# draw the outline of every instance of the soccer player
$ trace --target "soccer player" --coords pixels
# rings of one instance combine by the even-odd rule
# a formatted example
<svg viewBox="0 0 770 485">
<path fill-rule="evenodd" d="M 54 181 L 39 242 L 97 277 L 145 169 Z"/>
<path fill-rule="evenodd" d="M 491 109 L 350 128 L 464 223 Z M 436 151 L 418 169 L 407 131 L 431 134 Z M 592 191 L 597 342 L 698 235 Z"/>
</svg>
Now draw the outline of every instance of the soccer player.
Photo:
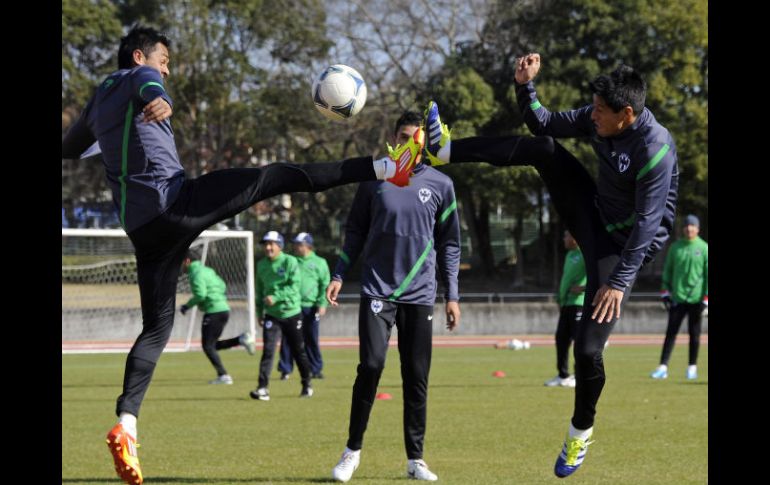
<svg viewBox="0 0 770 485">
<path fill-rule="evenodd" d="M 708 309 L 708 244 L 699 237 L 699 219 L 690 213 L 685 219 L 683 230 L 684 238 L 673 243 L 666 256 L 662 281 L 662 299 L 669 313 L 666 335 L 661 353 L 660 364 L 650 376 L 655 379 L 664 379 L 668 377 L 668 363 L 675 344 L 676 337 L 684 317 L 688 315 L 689 351 L 689 363 L 686 373 L 686 378 L 692 380 L 697 378 L 697 360 L 700 342 L 702 314 Z"/>
<path fill-rule="evenodd" d="M 347 482 L 359 464 L 364 435 L 375 398 L 378 384 L 384 368 L 389 338 L 394 324 L 398 330 L 398 343 L 404 399 L 403 428 L 407 459 L 407 474 L 410 478 L 433 481 L 438 479 L 423 460 L 423 445 L 426 426 L 427 395 L 432 345 L 432 324 L 437 275 L 445 286 L 447 329 L 452 330 L 459 324 L 458 279 L 460 256 L 460 231 L 453 184 L 450 178 L 431 167 L 420 163 L 415 169 L 409 186 L 396 192 L 390 184 L 372 182 L 360 183 L 347 219 L 344 245 L 325 295 L 333 307 L 338 305 L 337 299 L 346 272 L 361 254 L 363 258 L 361 297 L 359 312 L 359 362 L 353 390 L 347 445 L 332 473 L 336 481 Z M 397 120 L 393 140 L 398 144 L 408 143 L 420 130 L 421 115 L 408 111 Z"/>
<path fill-rule="evenodd" d="M 268 389 L 270 371 L 272 367 L 276 348 L 280 333 L 284 336 L 298 365 L 302 381 L 302 390 L 300 396 L 308 398 L 312 396 L 310 364 L 306 355 L 302 332 L 303 322 L 300 303 L 300 290 L 301 272 L 296 258 L 283 252 L 284 237 L 276 231 L 268 231 L 261 240 L 266 256 L 257 263 L 256 288 L 256 311 L 260 326 L 263 327 L 263 351 L 260 364 L 258 387 L 249 393 L 253 399 L 266 401 L 270 400 Z"/>
<path fill-rule="evenodd" d="M 323 365 L 319 342 L 319 332 L 320 318 L 325 315 L 328 304 L 325 297 L 325 290 L 330 281 L 330 273 L 328 265 L 325 259 L 317 256 L 313 249 L 314 242 L 311 233 L 301 232 L 293 240 L 294 248 L 301 275 L 300 291 L 302 320 L 302 331 L 306 352 L 310 365 L 312 378 L 323 379 L 322 369 Z M 280 360 L 278 366 L 283 381 L 287 378 L 293 370 L 292 357 L 292 351 L 284 333 L 281 340 Z"/>
<path fill-rule="evenodd" d="M 586 279 L 585 263 L 581 251 L 568 229 L 564 234 L 563 242 L 565 247 L 568 251 L 565 257 L 562 276 L 560 284 L 557 303 L 560 307 L 560 313 L 555 338 L 558 374 L 553 378 L 545 382 L 545 386 L 552 387 L 575 387 L 575 377 L 569 373 L 568 364 L 568 356 L 570 346 L 575 337 L 576 328 L 581 319 L 584 302 Z"/>
<path fill-rule="evenodd" d="M 293 192 L 316 192 L 347 183 L 386 179 L 398 185 L 406 185 L 424 141 L 421 130 L 406 144 L 378 161 L 369 157 L 353 158 L 341 162 L 297 165 L 279 162 L 266 167 L 218 170 L 194 179 L 187 179 L 176 150 L 171 122 L 173 102 L 166 90 L 165 81 L 170 73 L 170 40 L 154 29 L 136 26 L 121 40 L 118 52 L 118 69 L 102 82 L 62 141 L 62 159 L 72 159 L 101 150 L 107 179 L 121 222 L 135 249 L 144 328 L 127 356 L 122 392 L 115 408 L 120 420 L 107 435 L 108 446 L 113 456 L 117 473 L 128 484 L 142 484 L 143 478 L 136 451 L 136 419 L 159 357 L 169 338 L 174 319 L 176 283 L 187 248 L 205 228 L 235 215 L 261 200 L 279 194 Z"/>
<path fill-rule="evenodd" d="M 224 340 L 218 340 L 228 322 L 230 309 L 226 298 L 226 285 L 223 279 L 211 268 L 202 264 L 192 252 L 188 252 L 183 262 L 183 272 L 187 273 L 191 291 L 193 296 L 179 308 L 183 316 L 190 308 L 197 306 L 204 313 L 202 323 L 202 346 L 205 354 L 217 372 L 217 378 L 208 382 L 211 384 L 220 384 L 231 385 L 233 380 L 224 367 L 218 354 L 218 350 L 231 348 L 242 344 L 250 354 L 254 356 L 255 350 L 254 338 L 249 332 L 245 332 L 238 337 Z"/>
<path fill-rule="evenodd" d="M 678 185 L 677 157 L 674 141 L 667 129 L 658 123 L 650 110 L 645 107 L 646 85 L 640 74 L 628 66 L 621 66 L 608 75 L 601 75 L 589 83 L 593 96 L 592 104 L 567 112 L 550 112 L 538 100 L 533 81 L 540 68 L 540 54 L 532 53 L 517 59 L 515 78 L 517 100 L 527 126 L 536 136 L 474 137 L 450 141 L 449 129 L 440 121 L 437 105 L 431 102 L 426 110 L 427 158 L 432 163 L 487 162 L 496 166 L 533 165 L 545 183 L 559 214 L 578 243 L 585 258 L 587 285 L 582 319 L 578 325 L 574 345 L 576 383 L 574 409 L 566 439 L 554 467 L 555 476 L 566 477 L 575 472 L 583 462 L 592 435 L 596 408 L 605 380 L 603 349 L 641 266 L 652 260 L 668 238 L 673 225 Z M 599 159 L 599 174 L 596 182 L 577 159 L 552 138 L 587 137 Z"/>
</svg>

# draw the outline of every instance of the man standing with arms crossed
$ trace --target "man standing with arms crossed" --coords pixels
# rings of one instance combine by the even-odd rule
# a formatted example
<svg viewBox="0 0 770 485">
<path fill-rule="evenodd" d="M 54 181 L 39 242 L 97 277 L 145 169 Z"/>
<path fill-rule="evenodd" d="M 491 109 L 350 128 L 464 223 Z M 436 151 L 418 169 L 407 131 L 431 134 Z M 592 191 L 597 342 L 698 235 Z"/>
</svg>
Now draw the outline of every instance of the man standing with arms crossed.
<svg viewBox="0 0 770 485">
<path fill-rule="evenodd" d="M 434 482 L 437 478 L 422 459 L 426 420 L 428 381 L 431 360 L 433 311 L 436 294 L 437 274 L 445 288 L 447 327 L 451 331 L 459 324 L 458 279 L 460 256 L 460 230 L 453 184 L 450 178 L 425 164 L 418 164 L 408 187 L 396 191 L 391 185 L 374 182 L 360 184 L 347 219 L 344 245 L 326 293 L 329 302 L 335 307 L 345 273 L 363 252 L 361 300 L 359 311 L 359 362 L 353 390 L 347 446 L 332 473 L 333 479 L 346 483 L 359 465 L 363 439 L 384 365 L 391 331 L 394 323 L 398 330 L 398 343 L 404 399 L 404 440 L 407 458 L 407 477 Z M 407 142 L 420 130 L 421 115 L 408 111 L 396 122 L 394 140 L 398 145 Z"/>
</svg>

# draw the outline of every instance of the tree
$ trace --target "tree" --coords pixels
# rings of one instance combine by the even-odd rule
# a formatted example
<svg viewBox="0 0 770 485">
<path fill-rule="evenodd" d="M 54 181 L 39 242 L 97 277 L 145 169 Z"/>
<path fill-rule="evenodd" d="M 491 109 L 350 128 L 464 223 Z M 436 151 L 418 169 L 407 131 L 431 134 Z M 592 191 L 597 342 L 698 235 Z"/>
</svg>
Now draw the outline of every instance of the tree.
<svg viewBox="0 0 770 485">
<path fill-rule="evenodd" d="M 72 115 L 70 110 L 75 109 L 79 110 L 91 95 L 98 80 L 116 67 L 115 54 L 117 43 L 121 33 L 121 26 L 116 16 L 117 8 L 107 0 L 62 0 L 62 101 L 63 123 L 69 123 Z"/>
<path fill-rule="evenodd" d="M 642 72 L 648 86 L 647 104 L 660 123 L 670 130 L 676 142 L 681 173 L 680 178 L 678 213 L 696 212 L 703 215 L 707 214 L 708 151 L 707 120 L 708 96 L 708 21 L 706 0 L 688 0 L 672 4 L 663 0 L 634 0 L 623 2 L 600 0 L 553 0 L 522 2 L 512 9 L 506 1 L 497 1 L 491 6 L 481 43 L 471 47 L 469 57 L 474 60 L 477 71 L 485 73 L 485 79 L 492 85 L 503 84 L 494 91 L 499 92 L 512 84 L 515 57 L 530 52 L 541 52 L 543 64 L 537 82 L 539 99 L 551 110 L 571 109 L 590 103 L 589 81 L 599 74 L 609 72 L 623 62 Z M 575 154 L 589 167 L 595 166 L 595 160 L 589 149 Z M 509 108 L 516 111 L 511 92 Z"/>
<path fill-rule="evenodd" d="M 478 129 L 484 135 L 527 133 L 516 102 L 513 82 L 516 58 L 529 52 L 541 52 L 543 65 L 536 81 L 539 100 L 553 112 L 572 109 L 591 103 L 588 82 L 601 73 L 609 72 L 622 62 L 631 65 L 642 73 L 648 84 L 647 105 L 659 121 L 670 130 L 676 142 L 680 171 L 678 214 L 695 212 L 707 218 L 707 139 L 708 73 L 707 4 L 706 0 L 690 0 L 673 4 L 660 0 L 635 0 L 627 2 L 560 0 L 510 2 L 499 0 L 489 4 L 488 14 L 478 42 L 469 42 L 460 46 L 455 62 L 473 68 L 492 89 L 497 109 L 489 121 Z M 595 155 L 586 140 L 560 140 L 595 176 L 597 169 Z M 519 190 L 531 190 L 537 185 L 517 184 L 506 188 L 511 200 L 526 201 L 528 197 Z M 552 242 L 561 236 L 556 231 L 551 231 Z"/>
<path fill-rule="evenodd" d="M 253 166 L 265 158 L 311 163 L 366 155 L 383 156 L 396 119 L 406 109 L 422 111 L 430 98 L 437 100 L 454 136 L 529 134 L 515 100 L 513 80 L 515 58 L 528 52 L 540 51 L 544 63 L 536 82 L 541 102 L 553 111 L 573 109 L 592 102 L 587 82 L 625 62 L 640 70 L 649 84 L 647 105 L 675 137 L 681 172 L 678 213 L 696 212 L 703 222 L 702 234 L 707 235 L 708 160 L 707 149 L 708 67 L 707 0 L 686 0 L 673 4 L 663 0 L 518 0 L 393 0 L 385 3 L 372 0 L 170 0 L 63 0 L 62 51 L 62 130 L 66 129 L 102 76 L 115 68 L 114 57 L 121 31 L 138 22 L 158 27 L 172 38 L 171 74 L 167 87 L 175 103 L 173 124 L 180 157 L 189 177 L 226 167 Z M 521 241 L 524 221 L 541 220 L 538 251 L 517 249 L 517 284 L 523 282 L 523 268 L 540 267 L 553 248 L 561 248 L 561 222 L 552 216 L 547 231 L 542 223 L 544 213 L 556 214 L 535 171 L 530 168 L 498 168 L 476 164 L 439 168 L 453 177 L 464 222 L 470 233 L 475 257 L 487 274 L 497 271 L 491 244 L 489 214 L 499 207 L 519 221 L 513 229 L 514 239 Z M 346 63 L 362 73 L 369 92 L 364 111 L 346 122 L 334 123 L 316 114 L 309 90 L 314 76 L 329 64 Z M 293 194 L 292 217 L 284 230 L 310 230 L 321 240 L 337 235 L 352 200 L 356 186 L 345 186 L 324 194 Z M 100 163 L 63 161 L 63 199 L 82 201 L 109 198 Z M 586 140 L 560 140 L 594 175 L 597 170 L 595 155 Z"/>
<path fill-rule="evenodd" d="M 114 54 L 121 31 L 115 6 L 107 0 L 62 0 L 62 134 L 66 131 L 93 92 L 94 88 L 101 78 L 116 67 Z M 71 207 L 85 201 L 103 198 L 107 189 L 101 164 L 92 160 L 86 162 L 62 161 L 62 205 Z M 74 223 L 71 211 L 67 211 L 70 223 Z"/>
</svg>

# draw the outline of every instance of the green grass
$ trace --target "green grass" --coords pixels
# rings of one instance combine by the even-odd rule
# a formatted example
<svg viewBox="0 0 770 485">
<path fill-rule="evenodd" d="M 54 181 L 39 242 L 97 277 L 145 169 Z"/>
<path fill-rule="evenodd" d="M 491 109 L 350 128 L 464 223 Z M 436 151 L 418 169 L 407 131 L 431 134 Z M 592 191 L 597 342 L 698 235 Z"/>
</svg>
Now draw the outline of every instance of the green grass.
<svg viewBox="0 0 770 485">
<path fill-rule="evenodd" d="M 326 380 L 314 381 L 316 395 L 311 399 L 299 399 L 300 385 L 296 370 L 289 381 L 280 381 L 273 373 L 270 402 L 252 401 L 247 392 L 255 387 L 259 355 L 251 357 L 242 351 L 222 351 L 223 361 L 236 382 L 231 386 L 211 386 L 205 383 L 215 375 L 203 353 L 163 354 L 143 405 L 139 422 L 140 457 L 146 484 L 217 484 L 312 483 L 327 482 L 346 442 L 350 401 L 358 354 L 356 349 L 324 351 Z M 574 390 L 541 385 L 556 372 L 553 347 L 536 347 L 526 351 L 496 350 L 492 348 L 434 348 L 431 374 L 425 459 L 444 484 L 520 484 L 557 483 L 552 470 L 571 416 Z M 685 381 L 687 346 L 679 345 L 674 351 L 668 381 L 653 381 L 648 376 L 659 358 L 660 346 L 611 347 L 604 353 L 608 380 L 598 406 L 594 440 L 583 466 L 568 482 L 575 484 L 700 484 L 708 482 L 707 432 L 708 346 L 701 347 L 698 381 Z M 121 387 L 125 355 L 62 355 L 62 482 L 90 484 L 119 483 L 103 438 L 115 421 L 113 409 Z M 402 431 L 402 396 L 397 349 L 391 349 L 379 390 L 393 394 L 393 400 L 375 402 L 365 439 L 362 461 L 351 483 L 382 484 L 405 481 L 405 458 Z M 508 376 L 502 379 L 490 376 L 494 370 L 503 370 Z"/>
</svg>

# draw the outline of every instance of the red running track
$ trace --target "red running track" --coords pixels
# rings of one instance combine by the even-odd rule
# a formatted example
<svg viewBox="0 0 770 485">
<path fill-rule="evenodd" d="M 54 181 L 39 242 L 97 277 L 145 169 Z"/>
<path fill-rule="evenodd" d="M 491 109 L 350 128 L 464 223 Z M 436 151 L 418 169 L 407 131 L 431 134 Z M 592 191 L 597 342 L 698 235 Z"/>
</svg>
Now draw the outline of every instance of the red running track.
<svg viewBox="0 0 770 485">
<path fill-rule="evenodd" d="M 457 336 L 440 335 L 433 337 L 433 347 L 491 347 L 498 342 L 515 338 L 524 341 L 528 341 L 533 346 L 554 346 L 554 335 L 479 335 Z M 123 341 L 68 341 L 62 343 L 62 353 L 83 353 L 110 352 L 125 353 L 129 351 L 133 342 Z M 662 345 L 665 335 L 649 334 L 618 334 L 611 335 L 609 340 L 610 346 L 645 345 Z M 321 337 L 320 342 L 322 348 L 358 348 L 358 337 Z M 167 346 L 166 351 L 180 351 L 184 349 L 184 341 L 171 341 Z M 686 334 L 679 334 L 676 340 L 676 344 L 686 344 L 690 337 Z M 201 350 L 200 341 L 194 341 L 191 350 Z M 701 344 L 708 345 L 708 335 L 701 335 Z M 392 337 L 389 344 L 394 348 L 397 344 L 397 337 Z M 262 349 L 262 341 L 258 338 L 256 343 L 258 348 Z"/>
</svg>

